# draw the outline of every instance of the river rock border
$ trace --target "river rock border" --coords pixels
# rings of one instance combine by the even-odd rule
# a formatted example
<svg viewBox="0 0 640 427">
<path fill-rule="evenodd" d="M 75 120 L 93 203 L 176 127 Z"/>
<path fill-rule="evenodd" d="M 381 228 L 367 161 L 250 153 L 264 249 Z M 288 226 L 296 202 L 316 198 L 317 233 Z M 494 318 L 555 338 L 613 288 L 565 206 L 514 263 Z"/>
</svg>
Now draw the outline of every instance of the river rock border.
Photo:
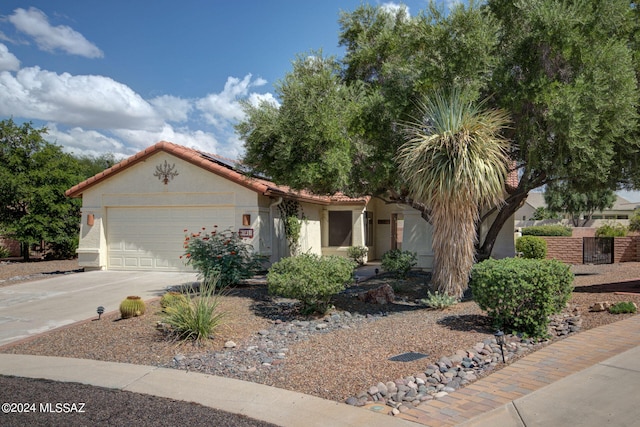
<svg viewBox="0 0 640 427">
<path fill-rule="evenodd" d="M 312 334 L 325 333 L 340 329 L 348 329 L 364 322 L 373 322 L 388 315 L 383 312 L 365 315 L 346 312 L 337 312 L 318 320 L 302 320 L 284 321 L 276 318 L 271 327 L 259 331 L 240 347 L 233 341 L 225 342 L 225 350 L 187 355 L 177 353 L 169 367 L 188 370 L 258 382 L 265 372 L 277 368 L 287 357 L 289 345 L 309 338 Z M 428 364 L 423 372 L 387 382 L 380 382 L 355 396 L 346 399 L 346 403 L 353 406 L 378 405 L 384 404 L 390 407 L 389 414 L 398 414 L 425 401 L 441 398 L 493 371 L 502 361 L 502 352 L 493 337 L 478 343 L 469 349 L 456 351 L 453 355 L 440 357 L 437 362 Z M 577 307 L 568 307 L 562 313 L 551 317 L 549 327 L 550 340 L 537 341 L 506 334 L 506 344 L 503 348 L 505 361 L 508 363 L 557 339 L 580 331 L 582 321 Z"/>
<path fill-rule="evenodd" d="M 501 350 L 494 337 L 478 343 L 471 349 L 456 351 L 453 355 L 441 357 L 436 363 L 428 364 L 423 372 L 388 382 L 381 382 L 356 396 L 349 397 L 345 403 L 355 406 L 364 406 L 374 403 L 378 406 L 384 403 L 391 408 L 389 414 L 396 415 L 429 400 L 441 398 L 493 371 L 502 361 L 503 353 L 505 362 L 509 363 L 548 344 L 552 341 L 580 331 L 582 322 L 579 310 L 575 307 L 568 307 L 560 314 L 551 316 L 549 326 L 550 340 L 536 341 L 512 335 L 505 335 L 506 342 Z"/>
</svg>

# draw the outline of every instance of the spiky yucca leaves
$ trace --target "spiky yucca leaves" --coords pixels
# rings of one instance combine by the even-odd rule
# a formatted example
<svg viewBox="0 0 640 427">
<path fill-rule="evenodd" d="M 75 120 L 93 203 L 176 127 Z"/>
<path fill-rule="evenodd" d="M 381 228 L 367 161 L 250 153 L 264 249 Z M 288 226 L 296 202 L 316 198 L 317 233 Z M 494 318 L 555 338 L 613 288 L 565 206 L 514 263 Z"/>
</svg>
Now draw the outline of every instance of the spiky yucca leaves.
<svg viewBox="0 0 640 427">
<path fill-rule="evenodd" d="M 406 180 L 412 198 L 423 203 L 431 209 L 434 259 L 432 281 L 439 292 L 460 298 L 468 286 L 468 278 L 474 262 L 477 223 L 481 209 L 503 203 L 504 183 L 508 169 L 508 141 L 500 136 L 500 132 L 508 123 L 508 115 L 500 110 L 483 110 L 483 103 L 475 105 L 462 99 L 460 92 L 453 90 L 447 93 L 438 92 L 420 105 L 421 120 L 406 125 L 407 141 L 400 149 L 397 158 L 402 177 Z"/>
</svg>

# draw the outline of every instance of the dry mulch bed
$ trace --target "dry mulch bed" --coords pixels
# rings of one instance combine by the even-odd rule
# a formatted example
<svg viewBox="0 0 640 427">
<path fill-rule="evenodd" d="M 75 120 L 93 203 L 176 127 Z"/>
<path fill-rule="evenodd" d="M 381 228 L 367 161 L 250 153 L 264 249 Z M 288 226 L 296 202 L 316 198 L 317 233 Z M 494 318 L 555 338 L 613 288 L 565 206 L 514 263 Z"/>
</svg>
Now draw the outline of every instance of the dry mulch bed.
<svg viewBox="0 0 640 427">
<path fill-rule="evenodd" d="M 270 385 L 336 400 L 357 394 L 380 381 L 388 381 L 420 372 L 427 364 L 492 336 L 489 320 L 473 301 L 464 302 L 443 311 L 420 309 L 412 302 L 426 293 L 425 275 L 415 275 L 408 281 L 397 281 L 381 275 L 358 285 L 361 291 L 389 282 L 404 301 L 384 306 L 363 303 L 354 297 L 356 291 L 343 294 L 335 299 L 336 310 L 373 315 L 383 312 L 387 314 L 374 321 L 359 323 L 357 327 L 312 335 L 308 340 L 292 344 L 284 362 L 276 368 L 265 369 L 255 380 Z M 20 343 L 2 348 L 1 352 L 72 357 L 141 364 L 170 366 L 176 354 L 199 354 L 209 351 L 224 351 L 224 343 L 232 339 L 239 347 L 259 330 L 268 328 L 276 319 L 289 320 L 303 317 L 294 311 L 286 311 L 269 297 L 264 286 L 256 285 L 235 288 L 223 298 L 221 307 L 227 314 L 227 324 L 220 329 L 213 340 L 202 346 L 170 340 L 155 328 L 160 316 L 158 301 L 150 301 L 146 315 L 120 321 L 118 313 L 108 313 L 99 321 L 90 321 L 57 330 Z M 588 312 L 588 306 L 599 301 L 633 301 L 640 305 L 640 262 L 599 266 L 574 266 L 575 288 L 570 304 L 577 305 L 582 312 L 583 330 L 620 320 L 630 315 Z M 389 357 L 409 351 L 428 354 L 430 358 L 406 363 L 390 362 Z M 47 263 L 30 263 L 25 266 L 40 269 Z M 0 280 L 4 279 L 5 265 L 0 265 Z M 68 261 L 68 270 L 75 270 L 78 265 Z M 63 267 L 55 264 L 56 271 Z"/>
</svg>

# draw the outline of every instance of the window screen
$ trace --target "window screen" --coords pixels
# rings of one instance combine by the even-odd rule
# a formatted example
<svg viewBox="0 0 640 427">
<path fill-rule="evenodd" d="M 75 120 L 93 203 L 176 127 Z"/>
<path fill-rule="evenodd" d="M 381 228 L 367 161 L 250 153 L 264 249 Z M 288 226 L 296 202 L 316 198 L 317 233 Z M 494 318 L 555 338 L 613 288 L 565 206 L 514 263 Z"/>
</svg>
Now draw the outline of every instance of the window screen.
<svg viewBox="0 0 640 427">
<path fill-rule="evenodd" d="M 352 246 L 352 211 L 329 211 L 329 246 Z"/>
</svg>

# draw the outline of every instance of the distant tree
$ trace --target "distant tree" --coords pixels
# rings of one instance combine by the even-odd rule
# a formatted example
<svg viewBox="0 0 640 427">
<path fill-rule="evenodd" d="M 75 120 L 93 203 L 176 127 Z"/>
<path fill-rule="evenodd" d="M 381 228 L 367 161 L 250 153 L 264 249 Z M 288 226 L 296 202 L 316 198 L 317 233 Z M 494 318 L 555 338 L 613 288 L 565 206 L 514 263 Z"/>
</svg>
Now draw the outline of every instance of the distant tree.
<svg viewBox="0 0 640 427">
<path fill-rule="evenodd" d="M 433 244 L 434 257 L 432 282 L 439 292 L 461 299 L 468 286 L 469 277 L 474 261 L 476 234 L 475 228 L 480 216 L 480 210 L 499 204 L 503 198 L 509 160 L 508 153 L 509 143 L 499 135 L 508 122 L 508 116 L 504 111 L 494 110 L 484 111 L 481 106 L 465 101 L 455 89 L 449 93 L 437 93 L 425 102 L 421 121 L 410 125 L 408 129 L 408 142 L 401 147 L 399 157 L 400 171 L 409 186 L 410 196 L 431 207 L 431 218 L 433 226 Z"/>
<path fill-rule="evenodd" d="M 635 232 L 640 231 L 640 209 L 636 208 L 633 212 L 633 213 L 629 220 L 629 230 Z"/>
<path fill-rule="evenodd" d="M 83 155 L 79 156 L 75 156 L 78 162 L 80 170 L 84 178 L 87 178 L 95 175 L 111 167 L 117 163 L 115 156 L 111 153 L 105 153 L 98 156 Z"/>
<path fill-rule="evenodd" d="M 559 217 L 558 213 L 553 212 L 548 209 L 544 207 L 538 207 L 534 212 L 530 219 L 531 220 L 539 221 L 543 220 L 552 219 L 558 219 Z"/>
<path fill-rule="evenodd" d="M 547 186 L 544 196 L 549 212 L 564 213 L 570 216 L 575 227 L 584 227 L 592 218 L 594 212 L 611 208 L 614 204 L 617 198 L 615 192 L 610 189 L 603 189 L 595 188 L 586 190 L 577 189 L 566 182 L 557 182 Z"/>
<path fill-rule="evenodd" d="M 81 181 L 82 176 L 77 160 L 72 156 L 63 152 L 60 147 L 45 141 L 42 135 L 46 133 L 46 128 L 35 129 L 30 122 L 19 125 L 10 120 L 0 121 L 0 228 L 11 237 L 21 242 L 24 260 L 29 260 L 29 245 L 43 241 L 57 245 L 58 249 L 67 253 L 73 253 L 78 237 L 80 204 L 79 200 L 65 198 L 64 191 Z"/>
</svg>

